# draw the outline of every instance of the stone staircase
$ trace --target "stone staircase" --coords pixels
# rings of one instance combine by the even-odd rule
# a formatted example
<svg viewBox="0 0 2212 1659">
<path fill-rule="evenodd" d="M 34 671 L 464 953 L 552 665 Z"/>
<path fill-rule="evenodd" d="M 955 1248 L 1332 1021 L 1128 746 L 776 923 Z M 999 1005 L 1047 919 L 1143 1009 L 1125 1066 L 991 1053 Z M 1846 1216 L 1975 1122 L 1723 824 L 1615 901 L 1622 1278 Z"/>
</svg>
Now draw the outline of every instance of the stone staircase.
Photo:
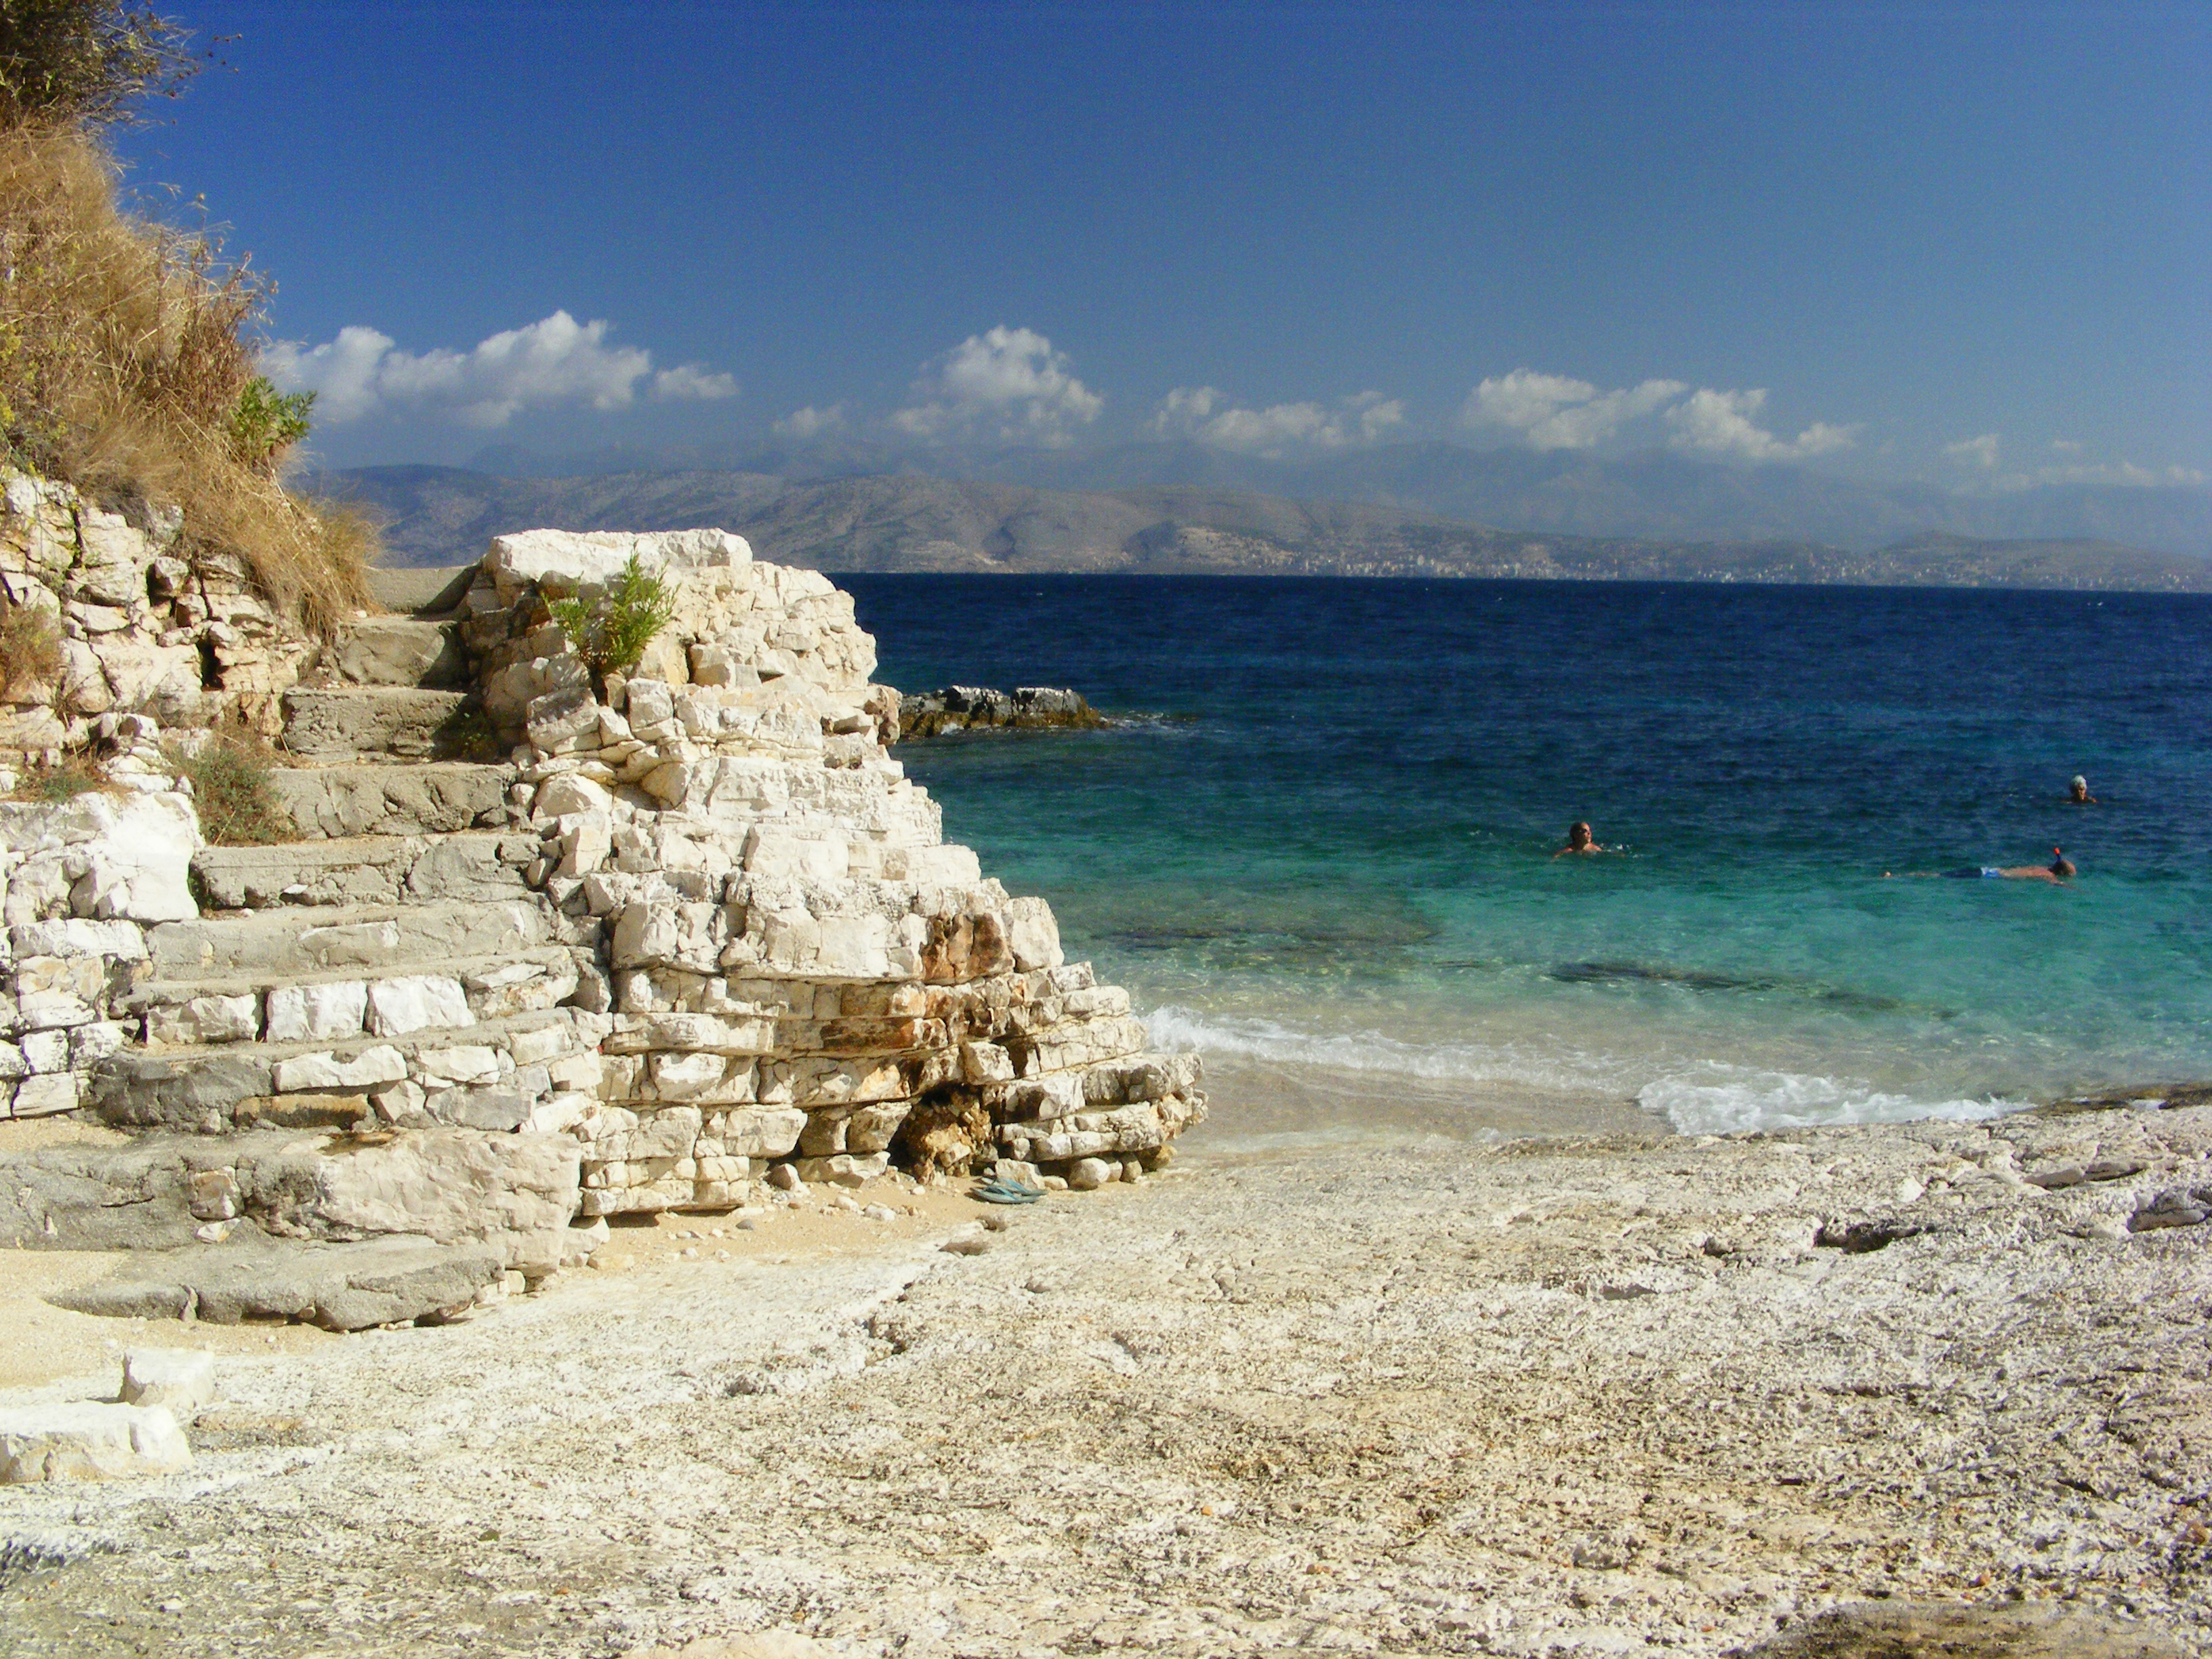
<svg viewBox="0 0 2212 1659">
<path fill-rule="evenodd" d="M 375 1203 L 296 1203 L 293 1190 L 356 1191 L 369 1146 L 390 1164 L 477 1170 L 485 1192 L 529 1189 L 541 1214 L 561 1207 L 545 1158 L 564 1158 L 580 1219 L 637 1211 L 729 1208 L 817 1182 L 860 1185 L 896 1167 L 920 1179 L 980 1170 L 1077 1188 L 1140 1176 L 1205 1109 L 1194 1057 L 1152 1054 L 1125 994 L 1064 959 L 1049 908 L 983 877 L 972 851 L 942 842 L 939 811 L 891 757 L 899 698 L 871 681 L 875 654 L 846 597 L 817 574 L 755 564 L 739 540 L 711 532 L 631 538 L 531 533 L 498 541 L 481 568 L 393 588 L 393 615 L 355 620 L 281 694 L 286 764 L 272 780 L 297 840 L 191 852 L 191 900 L 116 922 L 41 921 L 14 947 L 18 990 L 30 946 L 46 982 L 71 984 L 101 1036 L 68 1046 L 85 1110 L 134 1130 L 252 1140 L 259 1130 L 338 1131 L 312 1175 L 264 1178 L 260 1224 L 324 1239 L 415 1231 L 421 1206 L 438 1209 L 445 1244 L 497 1237 L 513 1265 L 542 1273 L 564 1249 L 488 1219 L 475 1231 L 418 1176 L 382 1181 Z M 678 620 L 633 672 L 598 696 L 546 614 L 547 599 L 600 583 L 634 550 L 659 565 L 678 594 Z M 52 917 L 74 890 L 45 876 L 15 912 Z M 177 1194 L 208 1173 L 198 1152 L 170 1158 Z"/>
<path fill-rule="evenodd" d="M 444 758 L 478 704 L 458 617 L 447 613 L 362 617 L 346 623 L 301 684 L 283 693 L 283 749 L 296 763 L 273 772 L 274 792 L 303 839 L 273 845 L 198 848 L 191 866 L 202 916 L 146 929 L 145 956 L 118 1009 L 144 1027 L 143 1048 L 116 1056 L 94 1082 L 93 1103 L 111 1122 L 219 1133 L 268 1126 L 451 1127 L 506 1133 L 523 1129 L 545 1103 L 599 1079 L 594 1054 L 611 1022 L 568 1004 L 593 966 L 597 930 L 562 915 L 525 876 L 543 849 L 510 795 L 519 772 L 511 764 Z M 553 1116 L 574 1121 L 580 1103 L 556 1105 Z"/>
</svg>

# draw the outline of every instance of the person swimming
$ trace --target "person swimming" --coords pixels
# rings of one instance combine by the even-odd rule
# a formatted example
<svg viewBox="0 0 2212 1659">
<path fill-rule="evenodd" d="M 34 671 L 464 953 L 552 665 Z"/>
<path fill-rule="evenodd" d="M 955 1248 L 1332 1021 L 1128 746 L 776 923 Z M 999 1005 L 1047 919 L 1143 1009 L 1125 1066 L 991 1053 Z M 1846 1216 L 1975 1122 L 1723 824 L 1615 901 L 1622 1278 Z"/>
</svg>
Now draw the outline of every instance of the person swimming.
<svg viewBox="0 0 2212 1659">
<path fill-rule="evenodd" d="M 1905 872 L 1907 878 L 2006 879 L 2041 880 L 2058 884 L 2071 880 L 2077 872 L 2076 867 L 2060 848 L 2053 847 L 2054 859 L 2050 866 L 1970 866 L 1941 872 Z M 1883 872 L 1883 878 L 1893 878 L 1892 872 Z"/>
<path fill-rule="evenodd" d="M 2081 805 L 2086 804 L 2098 804 L 2096 798 L 2089 793 L 2085 775 L 2077 775 L 2070 780 L 2067 799 L 2068 804 Z"/>
<path fill-rule="evenodd" d="M 1604 853 L 1607 849 L 1593 839 L 1590 825 L 1586 821 L 1577 821 L 1571 825 L 1567 834 L 1567 844 L 1554 851 L 1553 857 L 1572 854 L 1594 854 Z"/>
</svg>

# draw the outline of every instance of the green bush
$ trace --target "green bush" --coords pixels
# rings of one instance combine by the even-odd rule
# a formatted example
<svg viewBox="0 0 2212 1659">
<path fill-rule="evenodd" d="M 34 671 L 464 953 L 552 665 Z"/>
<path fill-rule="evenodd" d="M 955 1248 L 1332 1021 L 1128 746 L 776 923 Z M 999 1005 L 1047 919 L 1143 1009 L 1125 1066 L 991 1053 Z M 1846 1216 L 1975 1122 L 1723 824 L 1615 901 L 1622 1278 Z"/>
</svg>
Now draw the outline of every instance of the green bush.
<svg viewBox="0 0 2212 1659">
<path fill-rule="evenodd" d="M 596 687 L 603 690 L 606 676 L 635 666 L 646 647 L 675 617 L 675 594 L 667 583 L 644 568 L 635 553 L 600 599 L 590 602 L 580 597 L 555 601 L 549 605 L 550 612 L 590 673 Z"/>
<path fill-rule="evenodd" d="M 312 392 L 282 394 L 266 376 L 256 376 L 244 386 L 231 420 L 231 441 L 236 455 L 245 464 L 264 472 L 273 472 L 284 453 L 307 435 L 310 428 L 309 415 L 316 395 Z"/>
<path fill-rule="evenodd" d="M 36 121 L 112 123 L 125 118 L 130 104 L 149 96 L 175 97 L 202 65 L 187 47 L 189 33 L 151 8 L 118 3 L 117 0 L 0 0 L 0 124 L 18 125 Z"/>
<path fill-rule="evenodd" d="M 225 738 L 209 744 L 179 768 L 191 782 L 204 836 L 211 844 L 228 846 L 264 845 L 293 839 L 294 828 L 275 794 L 272 778 L 273 758 L 264 747 L 240 738 Z"/>
</svg>

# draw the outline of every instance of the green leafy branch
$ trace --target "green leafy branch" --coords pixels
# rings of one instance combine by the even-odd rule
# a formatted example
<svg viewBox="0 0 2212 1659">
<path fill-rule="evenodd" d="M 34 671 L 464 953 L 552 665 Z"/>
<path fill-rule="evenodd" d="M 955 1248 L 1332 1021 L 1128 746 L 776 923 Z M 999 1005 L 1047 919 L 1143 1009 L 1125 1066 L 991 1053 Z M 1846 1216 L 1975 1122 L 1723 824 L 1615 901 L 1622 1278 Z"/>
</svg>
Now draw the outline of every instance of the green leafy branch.
<svg viewBox="0 0 2212 1659">
<path fill-rule="evenodd" d="M 609 674 L 627 671 L 639 661 L 646 647 L 674 619 L 677 597 L 668 583 L 643 568 L 635 553 L 596 601 L 578 597 L 552 601 L 548 609 L 599 688 Z"/>
</svg>

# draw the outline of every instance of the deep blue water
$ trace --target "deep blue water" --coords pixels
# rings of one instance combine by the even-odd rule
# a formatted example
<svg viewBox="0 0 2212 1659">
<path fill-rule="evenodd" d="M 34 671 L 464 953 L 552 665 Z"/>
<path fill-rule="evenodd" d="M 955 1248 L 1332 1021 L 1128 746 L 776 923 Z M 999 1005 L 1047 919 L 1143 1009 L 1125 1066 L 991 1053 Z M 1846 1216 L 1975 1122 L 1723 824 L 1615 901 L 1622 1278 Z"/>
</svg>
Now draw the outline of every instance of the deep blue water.
<svg viewBox="0 0 2212 1659">
<path fill-rule="evenodd" d="M 1164 1039 L 1467 1089 L 1565 1090 L 1639 1100 L 1686 1128 L 1975 1111 L 2088 1088 L 2212 1076 L 2212 602 L 2197 597 L 1557 583 L 844 575 L 890 684 L 1072 684 L 1122 721 L 1107 732 L 983 737 L 901 745 L 899 757 L 944 805 L 948 838 L 969 842 L 1010 888 L 1049 897 L 1070 949 L 1131 988 Z M 2033 881 L 1880 880 L 1882 872 L 2046 861 L 2063 843 L 2082 872 L 2066 890 Z M 1556 861 L 1549 855 L 1577 817 L 1620 855 Z M 2086 773 L 2100 806 L 2063 804 L 2074 773 Z"/>
</svg>

